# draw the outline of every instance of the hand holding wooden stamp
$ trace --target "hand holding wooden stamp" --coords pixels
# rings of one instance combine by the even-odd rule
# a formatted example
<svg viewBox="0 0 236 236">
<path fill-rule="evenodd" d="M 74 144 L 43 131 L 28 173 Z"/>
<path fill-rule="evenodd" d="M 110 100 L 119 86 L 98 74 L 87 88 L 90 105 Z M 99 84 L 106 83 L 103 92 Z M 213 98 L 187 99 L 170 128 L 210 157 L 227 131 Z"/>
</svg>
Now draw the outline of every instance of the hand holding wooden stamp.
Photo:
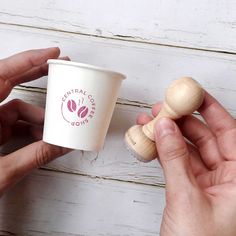
<svg viewBox="0 0 236 236">
<path fill-rule="evenodd" d="M 169 87 L 166 92 L 165 99 L 161 110 L 157 116 L 151 121 L 143 126 L 139 125 L 135 125 L 128 130 L 125 135 L 125 140 L 128 147 L 134 153 L 138 160 L 145 162 L 150 161 L 154 159 L 158 156 L 155 143 L 154 131 L 154 126 L 157 120 L 163 117 L 167 117 L 175 120 L 183 116 L 192 114 L 196 110 L 199 108 L 203 101 L 204 97 L 204 91 L 198 82 L 189 77 L 185 77 L 180 79 L 173 81 Z"/>
</svg>

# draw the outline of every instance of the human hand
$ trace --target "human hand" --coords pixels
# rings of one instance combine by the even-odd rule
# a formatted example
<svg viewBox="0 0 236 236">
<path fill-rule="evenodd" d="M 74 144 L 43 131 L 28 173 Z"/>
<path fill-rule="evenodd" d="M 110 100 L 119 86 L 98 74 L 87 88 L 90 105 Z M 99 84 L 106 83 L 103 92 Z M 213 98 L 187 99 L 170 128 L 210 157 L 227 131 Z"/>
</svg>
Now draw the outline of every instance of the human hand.
<svg viewBox="0 0 236 236">
<path fill-rule="evenodd" d="M 47 74 L 48 68 L 46 61 L 49 59 L 57 59 L 60 53 L 59 48 L 49 48 L 47 49 L 32 50 L 23 52 L 2 60 L 0 60 L 0 101 L 3 101 L 10 93 L 13 87 L 21 83 L 31 81 Z M 24 176 L 32 170 L 37 168 L 47 163 L 57 157 L 67 153 L 69 149 L 64 148 L 48 144 L 38 140 L 37 142 L 18 150 L 8 155 L 0 157 L 0 195 L 1 195 Z M 44 109 L 39 107 L 34 106 L 17 99 L 15 99 L 1 106 L 0 107 L 0 144 L 2 145 L 10 139 L 15 131 L 32 134 L 37 140 L 41 139 L 42 135 L 42 128 L 44 120 Z M 62 59 L 68 60 L 69 58 L 66 57 Z"/>
<path fill-rule="evenodd" d="M 161 236 L 236 236 L 236 226 L 235 222 L 236 216 L 236 122 L 216 100 L 206 92 L 205 98 L 203 103 L 199 110 L 206 123 L 205 124 L 193 116 L 187 116 L 177 121 L 178 127 L 173 120 L 165 118 L 160 119 L 156 124 L 155 131 L 155 138 L 160 162 L 163 168 L 166 185 L 166 205 L 163 214 L 161 229 Z M 140 124 L 145 124 L 153 118 L 145 114 L 141 114 L 136 121 Z M 155 117 L 160 110 L 161 104 L 159 103 L 153 106 L 152 112 Z"/>
</svg>

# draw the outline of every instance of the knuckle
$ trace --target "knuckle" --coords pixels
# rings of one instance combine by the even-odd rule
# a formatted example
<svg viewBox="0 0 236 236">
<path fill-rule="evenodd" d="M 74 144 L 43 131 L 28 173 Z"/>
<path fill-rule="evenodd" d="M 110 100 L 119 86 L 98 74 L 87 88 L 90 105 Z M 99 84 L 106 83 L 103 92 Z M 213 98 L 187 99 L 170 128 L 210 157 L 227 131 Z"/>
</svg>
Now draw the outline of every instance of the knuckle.
<svg viewBox="0 0 236 236">
<path fill-rule="evenodd" d="M 38 168 L 48 163 L 57 157 L 61 156 L 61 155 L 65 154 L 64 148 L 56 146 L 44 143 L 43 143 L 37 148 L 36 153 L 36 157 L 35 159 L 37 168 Z"/>
<path fill-rule="evenodd" d="M 12 111 L 16 113 L 19 113 L 19 111 L 25 102 L 23 100 L 19 99 L 15 98 L 17 99 L 14 99 L 10 101 L 8 101 L 10 102 L 6 104 L 8 108 Z"/>
<path fill-rule="evenodd" d="M 32 69 L 33 67 L 38 65 L 38 62 L 37 57 L 34 56 L 34 50 L 30 50 L 28 51 L 29 55 L 27 61 L 27 62 Z"/>
<path fill-rule="evenodd" d="M 46 66 L 42 65 L 39 67 L 39 73 L 42 77 L 43 76 L 48 74 L 48 68 Z"/>
<path fill-rule="evenodd" d="M 203 135 L 196 138 L 194 141 L 196 145 L 197 146 L 199 147 L 209 145 L 211 143 L 212 143 L 216 142 L 216 138 L 214 134 L 213 136 L 213 134 L 209 132 L 209 133 Z"/>
<path fill-rule="evenodd" d="M 23 103 L 24 102 L 20 99 L 14 99 L 10 101 L 9 104 L 14 107 L 18 107 L 19 105 Z"/>
<path fill-rule="evenodd" d="M 178 147 L 166 149 L 165 154 L 165 159 L 166 161 L 170 161 L 178 158 L 186 158 L 188 155 L 188 151 L 186 147 L 184 145 L 183 147 L 181 146 L 179 147 Z"/>
<path fill-rule="evenodd" d="M 225 183 L 233 181 L 233 183 L 236 179 L 236 165 L 234 163 L 230 162 L 228 162 L 226 161 L 221 164 L 220 168 L 217 169 L 218 173 L 217 174 L 219 175 L 217 175 L 219 179 L 215 180 L 218 182 Z"/>
<path fill-rule="evenodd" d="M 42 145 L 38 147 L 36 153 L 36 157 L 35 162 L 36 160 L 36 165 L 38 168 L 48 163 L 51 159 L 51 153 L 50 149 L 46 146 L 44 145 Z"/>
</svg>

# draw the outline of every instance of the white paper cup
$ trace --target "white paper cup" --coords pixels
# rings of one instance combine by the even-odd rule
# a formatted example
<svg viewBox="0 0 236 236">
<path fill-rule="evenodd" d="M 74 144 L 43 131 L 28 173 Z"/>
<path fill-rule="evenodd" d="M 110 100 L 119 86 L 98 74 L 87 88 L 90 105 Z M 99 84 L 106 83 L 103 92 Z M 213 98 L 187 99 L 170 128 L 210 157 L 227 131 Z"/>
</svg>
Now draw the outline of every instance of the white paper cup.
<svg viewBox="0 0 236 236">
<path fill-rule="evenodd" d="M 121 83 L 125 76 L 119 73 L 90 65 L 67 61 L 52 59 L 54 60 L 48 60 L 49 67 L 47 93 L 44 129 L 43 136 L 43 140 L 48 143 L 69 148 L 90 151 L 99 151 L 103 146 L 105 138 L 110 122 L 117 99 L 118 93 Z"/>
</svg>

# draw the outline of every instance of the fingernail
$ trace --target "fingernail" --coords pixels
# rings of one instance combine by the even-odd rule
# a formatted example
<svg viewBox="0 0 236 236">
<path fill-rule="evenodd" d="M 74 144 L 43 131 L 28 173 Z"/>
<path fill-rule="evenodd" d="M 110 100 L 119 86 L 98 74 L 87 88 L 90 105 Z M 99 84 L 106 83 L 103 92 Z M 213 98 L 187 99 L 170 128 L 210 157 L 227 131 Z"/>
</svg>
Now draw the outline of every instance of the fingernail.
<svg viewBox="0 0 236 236">
<path fill-rule="evenodd" d="M 156 131 L 156 137 L 158 138 L 162 138 L 168 135 L 170 135 L 174 133 L 175 131 L 175 127 L 174 122 L 169 119 L 165 118 L 162 118 L 158 121 L 157 122 L 155 127 Z"/>
<path fill-rule="evenodd" d="M 59 59 L 68 61 L 72 60 L 67 56 L 63 56 L 65 57 L 59 57 Z"/>
<path fill-rule="evenodd" d="M 55 49 L 59 50 L 59 47 L 55 46 L 56 47 L 50 47 L 47 49 Z"/>
<path fill-rule="evenodd" d="M 50 47 L 46 48 L 42 48 L 41 50 L 45 50 L 45 51 L 54 49 L 55 50 L 60 51 L 60 48 L 58 47 Z"/>
</svg>

